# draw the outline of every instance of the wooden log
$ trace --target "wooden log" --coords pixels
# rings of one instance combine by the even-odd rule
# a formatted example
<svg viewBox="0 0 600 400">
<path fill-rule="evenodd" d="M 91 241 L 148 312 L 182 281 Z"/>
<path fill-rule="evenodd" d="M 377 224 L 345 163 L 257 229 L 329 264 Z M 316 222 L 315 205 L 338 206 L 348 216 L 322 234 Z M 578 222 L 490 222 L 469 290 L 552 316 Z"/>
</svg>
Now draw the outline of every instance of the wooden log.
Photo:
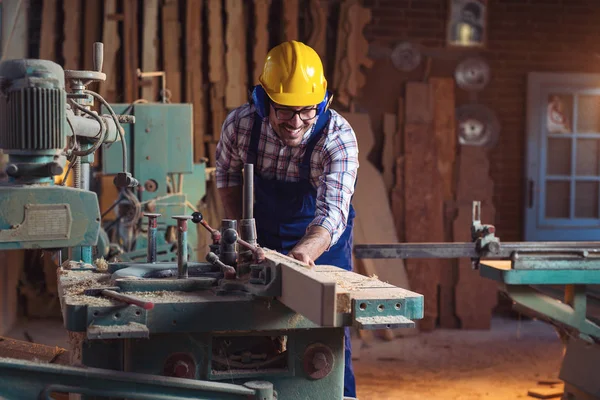
<svg viewBox="0 0 600 400">
<path fill-rule="evenodd" d="M 455 126 L 455 103 L 454 82 L 453 78 L 431 78 L 429 81 L 432 87 L 434 102 L 434 115 L 433 120 L 434 132 L 438 151 L 437 166 L 441 181 L 444 202 L 446 206 L 453 203 L 454 197 L 455 175 L 454 166 L 456 155 L 456 146 L 457 140 Z M 455 303 L 454 292 L 458 273 L 456 261 L 452 260 L 445 260 L 445 265 L 440 271 L 440 298 L 439 317 L 440 327 L 452 329 L 459 327 L 459 322 L 455 314 Z M 453 242 L 453 221 L 454 217 L 452 212 L 444 212 L 444 241 Z"/>
<path fill-rule="evenodd" d="M 299 5 L 299 0 L 287 0 L 282 2 L 283 10 L 283 23 L 284 41 L 298 40 L 298 27 Z"/>
<path fill-rule="evenodd" d="M 158 37 L 159 17 L 159 0 L 147 0 L 144 2 L 143 17 L 142 55 L 141 66 L 142 72 L 153 72 L 159 70 L 159 62 L 158 55 L 160 42 Z M 155 101 L 159 98 L 160 82 L 158 78 L 153 78 L 139 82 L 141 87 L 141 98 L 150 101 Z M 201 8 L 201 4 L 197 5 Z M 198 22 L 197 26 L 201 26 Z M 187 3 L 193 2 L 191 0 Z"/>
<path fill-rule="evenodd" d="M 212 140 L 217 141 L 220 139 L 221 128 L 226 116 L 226 111 L 224 102 L 226 78 L 223 73 L 225 69 L 224 58 L 224 50 L 223 46 L 224 42 L 223 33 L 222 8 L 222 2 L 219 0 L 207 0 L 208 25 L 209 65 L 210 100 L 211 110 Z M 206 140 L 211 139 L 207 136 Z M 210 155 L 215 154 L 209 152 Z"/>
<path fill-rule="evenodd" d="M 406 122 L 404 133 L 405 168 L 404 175 L 405 191 L 411 195 L 405 196 L 406 242 L 440 242 L 444 240 L 443 214 L 443 198 L 437 166 L 437 153 L 436 142 L 432 124 L 433 110 L 432 90 L 430 84 L 408 82 L 406 89 Z M 407 270 L 412 290 L 424 295 L 425 302 L 424 317 L 419 323 L 419 327 L 424 330 L 431 330 L 435 328 L 438 314 L 438 287 L 440 276 L 440 268 L 444 266 L 444 260 L 415 259 L 406 261 Z"/>
<path fill-rule="evenodd" d="M 202 26 L 198 21 L 202 21 L 203 11 L 202 2 L 197 0 L 188 0 L 186 6 L 186 37 L 187 41 L 186 52 L 186 102 L 193 104 L 193 126 L 194 162 L 200 162 L 206 155 L 204 138 L 204 134 L 206 121 L 206 106 L 204 96 L 204 85 L 202 70 Z"/>
<path fill-rule="evenodd" d="M 81 53 L 80 49 L 81 41 L 81 30 L 82 8 L 81 0 L 64 0 L 63 3 L 64 21 L 63 28 L 64 37 L 63 46 L 64 69 L 69 70 L 77 70 L 81 68 Z"/>
<path fill-rule="evenodd" d="M 226 0 L 227 25 L 226 26 L 226 66 L 227 76 L 225 94 L 225 107 L 230 110 L 238 107 L 247 102 L 247 78 L 246 55 L 246 35 L 245 26 L 244 7 L 243 3 L 238 0 Z"/>
<path fill-rule="evenodd" d="M 123 4 L 124 22 L 123 27 L 124 49 L 123 53 L 124 65 L 123 75 L 124 81 L 124 98 L 127 103 L 131 103 L 139 98 L 139 87 L 137 73 L 139 67 L 138 50 L 138 22 L 137 24 L 138 5 L 137 1 L 125 1 Z"/>
<path fill-rule="evenodd" d="M 164 0 L 162 8 L 162 22 L 163 32 L 162 36 L 163 62 L 163 66 L 166 76 L 167 88 L 170 93 L 170 101 L 174 103 L 180 103 L 182 99 L 181 81 L 182 77 L 180 57 L 181 27 L 179 20 L 179 0 Z"/>
<path fill-rule="evenodd" d="M 120 38 L 118 32 L 118 22 L 115 17 L 117 9 L 116 0 L 106 0 L 104 3 L 104 16 L 102 40 L 104 44 L 104 62 L 103 71 L 107 76 L 106 81 L 100 84 L 100 94 L 109 102 L 113 102 L 117 101 L 117 85 L 119 70 L 118 72 L 117 57 L 121 44 Z"/>
<path fill-rule="evenodd" d="M 42 17 L 40 37 L 40 59 L 53 61 L 57 61 L 56 50 L 57 24 L 58 4 L 57 0 L 43 0 Z"/>
<path fill-rule="evenodd" d="M 268 52 L 269 42 L 268 23 L 271 0 L 254 0 L 254 37 L 253 60 L 254 70 L 252 78 L 253 80 L 253 84 L 258 84 L 258 79 L 262 72 L 264 63 Z"/>
</svg>

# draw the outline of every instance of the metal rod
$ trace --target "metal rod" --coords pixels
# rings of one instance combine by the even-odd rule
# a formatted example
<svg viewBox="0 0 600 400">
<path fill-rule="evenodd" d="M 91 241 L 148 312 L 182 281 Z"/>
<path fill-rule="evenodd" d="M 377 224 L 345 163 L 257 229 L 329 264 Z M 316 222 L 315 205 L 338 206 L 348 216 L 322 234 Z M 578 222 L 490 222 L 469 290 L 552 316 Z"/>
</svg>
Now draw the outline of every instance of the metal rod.
<svg viewBox="0 0 600 400">
<path fill-rule="evenodd" d="M 392 244 L 363 244 L 354 246 L 355 257 L 361 259 L 398 258 L 402 259 L 417 258 L 473 258 L 496 259 L 510 259 L 515 254 L 537 253 L 554 254 L 562 253 L 595 254 L 600 253 L 600 242 L 501 242 L 499 251 L 493 254 L 478 250 L 475 243 L 468 242 L 466 243 L 414 243 Z"/>
<path fill-rule="evenodd" d="M 80 188 L 84 190 L 90 190 L 90 164 L 87 162 L 81 162 L 80 167 L 81 171 L 80 180 Z"/>
<path fill-rule="evenodd" d="M 254 177 L 253 164 L 244 164 L 243 177 L 244 182 L 243 191 L 243 219 L 253 219 L 254 194 L 254 189 L 253 185 Z"/>
<path fill-rule="evenodd" d="M 155 263 L 157 258 L 157 253 L 156 246 L 158 217 L 162 215 L 158 213 L 143 213 L 148 218 L 147 239 L 147 263 Z"/>
<path fill-rule="evenodd" d="M 172 216 L 173 219 L 177 220 L 177 236 L 178 250 L 177 254 L 178 276 L 179 279 L 188 279 L 188 259 L 187 236 L 188 227 L 187 221 L 192 217 L 185 215 L 181 215 L 179 216 Z"/>
</svg>

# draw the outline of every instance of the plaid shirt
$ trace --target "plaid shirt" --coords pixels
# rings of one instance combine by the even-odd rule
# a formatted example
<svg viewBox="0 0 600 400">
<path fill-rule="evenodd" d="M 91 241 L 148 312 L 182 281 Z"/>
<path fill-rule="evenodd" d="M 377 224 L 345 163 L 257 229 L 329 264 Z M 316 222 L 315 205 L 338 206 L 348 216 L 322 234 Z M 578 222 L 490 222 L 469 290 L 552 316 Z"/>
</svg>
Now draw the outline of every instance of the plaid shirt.
<svg viewBox="0 0 600 400">
<path fill-rule="evenodd" d="M 317 189 L 316 214 L 314 219 L 307 228 L 316 225 L 324 227 L 332 236 L 330 247 L 334 245 L 345 230 L 358 169 L 358 146 L 354 132 L 348 122 L 337 112 L 331 109 L 331 117 L 325 133 L 315 146 L 310 162 L 310 179 L 313 186 Z M 218 188 L 237 186 L 242 185 L 242 170 L 247 158 L 255 112 L 254 105 L 246 104 L 230 112 L 224 123 L 220 139 L 216 151 L 216 175 Z M 313 132 L 314 126 L 306 132 L 298 147 L 286 147 L 265 119 L 263 123 L 258 148 L 257 160 L 254 169 L 262 178 L 295 182 L 299 181 L 299 166 L 303 158 L 308 139 Z"/>
</svg>

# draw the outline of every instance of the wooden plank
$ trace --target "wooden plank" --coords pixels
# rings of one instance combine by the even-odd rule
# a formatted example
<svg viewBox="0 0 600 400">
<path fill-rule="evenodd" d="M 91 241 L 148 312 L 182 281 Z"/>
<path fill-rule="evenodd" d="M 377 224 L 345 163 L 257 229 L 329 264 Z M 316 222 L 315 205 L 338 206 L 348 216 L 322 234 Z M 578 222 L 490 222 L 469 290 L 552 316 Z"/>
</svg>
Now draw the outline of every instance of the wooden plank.
<svg viewBox="0 0 600 400">
<path fill-rule="evenodd" d="M 206 119 L 206 106 L 204 96 L 204 85 L 202 70 L 202 13 L 203 11 L 202 2 L 197 0 L 188 0 L 186 6 L 186 37 L 187 41 L 186 52 L 186 102 L 193 104 L 193 120 L 194 162 L 199 163 L 206 155 L 205 148 L 204 135 Z"/>
<path fill-rule="evenodd" d="M 180 57 L 181 25 L 179 22 L 179 0 L 164 0 L 162 8 L 162 28 L 163 26 L 162 42 L 163 64 L 166 77 L 167 87 L 170 93 L 170 101 L 173 103 L 180 103 L 182 99 L 181 81 L 182 77 Z"/>
<path fill-rule="evenodd" d="M 254 37 L 253 60 L 254 70 L 252 78 L 254 79 L 253 84 L 258 84 L 258 79 L 262 72 L 267 53 L 268 53 L 269 42 L 268 23 L 271 0 L 254 0 L 254 23 L 255 21 Z"/>
<path fill-rule="evenodd" d="M 208 26 L 208 35 L 209 57 L 208 63 L 209 67 L 210 96 L 212 133 L 212 139 L 218 141 L 220 137 L 221 128 L 226 116 L 226 111 L 224 102 L 226 78 L 222 73 L 225 69 L 224 58 L 224 47 L 222 12 L 222 2 L 219 0 L 207 0 Z M 215 153 L 209 152 L 210 156 Z"/>
<path fill-rule="evenodd" d="M 227 77 L 225 93 L 225 107 L 230 110 L 239 107 L 248 101 L 247 89 L 246 47 L 246 35 L 245 26 L 244 7 L 243 3 L 238 0 L 226 0 L 227 25 L 226 26 L 226 65 Z"/>
<path fill-rule="evenodd" d="M 140 98 L 139 81 L 137 74 L 137 70 L 140 66 L 140 62 L 138 56 L 138 2 L 136 1 L 125 1 L 123 4 L 123 13 L 124 17 L 123 30 L 123 39 L 124 43 L 123 50 L 123 57 L 124 61 L 123 72 L 123 80 L 125 83 L 125 91 L 124 95 L 126 103 L 132 103 Z"/>
<path fill-rule="evenodd" d="M 489 224 L 493 224 L 495 213 L 492 199 L 493 193 L 493 183 L 489 175 L 489 161 L 485 151 L 482 147 L 461 146 L 458 161 L 458 169 L 457 202 L 458 214 L 454 222 L 454 229 L 453 233 L 455 241 L 471 241 L 470 228 L 472 220 L 472 202 L 476 200 L 482 202 L 482 222 Z M 497 303 L 497 284 L 493 281 L 481 277 L 477 271 L 473 270 L 469 260 L 461 259 L 458 263 L 458 279 L 455 290 L 456 308 L 456 314 L 460 320 L 462 329 L 490 329 L 492 311 Z"/>
<path fill-rule="evenodd" d="M 444 204 L 448 205 L 454 202 L 454 166 L 456 155 L 456 144 L 457 140 L 455 126 L 455 101 L 454 80 L 450 78 L 431 78 L 429 81 L 432 88 L 434 103 L 433 123 L 436 142 L 438 151 L 437 166 L 441 181 Z M 439 320 L 441 328 L 455 329 L 460 325 L 455 313 L 455 302 L 454 293 L 458 271 L 456 261 L 447 260 L 449 264 L 440 270 L 440 283 Z M 453 226 L 454 212 L 444 212 L 444 241 L 453 242 Z"/>
<path fill-rule="evenodd" d="M 559 385 L 555 387 L 540 387 L 532 388 L 528 390 L 528 396 L 535 398 L 542 399 L 558 399 L 563 395 L 564 391 L 564 385 Z"/>
<path fill-rule="evenodd" d="M 316 51 L 320 57 L 326 69 L 326 40 L 327 20 L 328 14 L 327 3 L 324 4 L 322 0 L 309 0 L 308 10 L 310 18 L 308 20 L 309 27 L 305 30 L 310 33 L 306 43 Z"/>
<path fill-rule="evenodd" d="M 450 78 L 431 78 L 430 83 L 432 87 L 434 103 L 434 117 L 433 119 L 435 135 L 438 146 L 438 168 L 442 180 L 444 199 L 448 201 L 454 199 L 454 169 L 453 167 L 455 163 L 457 139 L 455 125 L 455 88 L 454 79 Z"/>
<path fill-rule="evenodd" d="M 404 198 L 405 210 L 406 242 L 444 242 L 443 211 L 443 199 L 437 167 L 437 147 L 431 119 L 423 118 L 415 119 L 414 110 L 420 107 L 426 107 L 418 111 L 421 116 L 433 114 L 432 90 L 430 84 L 409 82 L 406 88 L 406 123 L 404 131 L 404 185 L 405 193 L 411 193 Z M 424 295 L 425 301 L 424 319 L 419 322 L 419 327 L 425 330 L 431 330 L 435 328 L 438 312 L 438 286 L 440 274 L 440 268 L 444 267 L 446 260 L 426 259 L 407 260 L 406 265 L 411 284 L 413 290 Z"/>
<path fill-rule="evenodd" d="M 298 40 L 298 27 L 299 5 L 299 0 L 287 0 L 282 2 L 283 12 L 283 23 L 284 41 Z"/>
<path fill-rule="evenodd" d="M 432 88 L 430 85 L 423 83 L 408 82 L 406 86 L 405 109 L 405 124 L 431 124 L 433 121 L 434 108 L 435 110 Z"/>
<path fill-rule="evenodd" d="M 81 68 L 81 53 L 80 49 L 81 41 L 81 30 L 82 8 L 81 0 L 64 0 L 63 3 L 64 21 L 63 26 L 64 39 L 63 44 L 64 70 L 76 70 Z"/>
<path fill-rule="evenodd" d="M 395 167 L 396 162 L 395 161 L 396 158 L 394 144 L 397 131 L 396 123 L 398 122 L 395 114 L 385 113 L 383 119 L 383 124 L 384 142 L 382 155 L 383 177 L 387 193 L 390 193 L 394 185 Z"/>
<path fill-rule="evenodd" d="M 57 0 L 43 0 L 42 16 L 40 38 L 40 59 L 53 61 L 57 62 L 56 49 L 56 37 L 58 6 Z"/>
<path fill-rule="evenodd" d="M 405 195 L 404 186 L 404 139 L 403 135 L 404 123 L 404 99 L 400 97 L 398 101 L 397 123 L 396 121 L 397 131 L 394 140 L 393 152 L 395 156 L 394 169 L 395 167 L 394 180 L 394 185 L 391 191 L 391 207 L 399 242 L 405 242 L 405 215 L 404 199 Z"/>
<path fill-rule="evenodd" d="M 159 62 L 158 57 L 160 41 L 158 37 L 159 15 L 159 0 L 145 0 L 144 4 L 143 13 L 142 59 L 141 62 L 141 68 L 143 72 L 153 72 L 159 70 Z M 158 78 L 153 78 L 140 82 L 141 88 L 141 98 L 150 101 L 155 101 L 159 98 L 160 82 Z M 201 3 L 196 6 L 201 9 Z M 189 0 L 188 4 L 193 2 L 193 0 Z M 201 26 L 199 21 L 197 26 Z"/>
<path fill-rule="evenodd" d="M 100 84 L 100 94 L 109 102 L 113 102 L 117 101 L 118 95 L 117 91 L 118 71 L 117 55 L 121 46 L 121 42 L 118 32 L 118 23 L 114 16 L 117 10 L 116 0 L 106 0 L 104 3 L 104 16 L 102 40 L 104 44 L 104 60 L 103 71 L 107 76 L 106 81 Z"/>
<path fill-rule="evenodd" d="M 69 365 L 69 354 L 66 350 L 56 346 L 48 346 L 40 344 L 27 342 L 5 337 L 0 337 L 0 357 L 4 357 L 37 362 L 42 363 L 48 363 L 64 365 Z"/>
<path fill-rule="evenodd" d="M 93 52 L 94 48 L 93 43 L 101 41 L 102 35 L 101 25 L 102 21 L 99 17 L 102 13 L 102 0 L 86 0 L 84 3 L 84 20 L 83 43 L 83 68 L 86 70 L 92 70 L 93 66 Z"/>
<path fill-rule="evenodd" d="M 359 96 L 361 88 L 366 84 L 366 77 L 361 68 L 371 68 L 374 62 L 368 56 L 369 43 L 364 36 L 363 30 L 371 20 L 371 9 L 362 6 L 357 2 L 353 2 L 348 9 L 348 18 L 351 22 L 349 33 L 347 40 L 347 55 L 350 66 L 347 84 L 347 90 L 351 101 Z"/>
<path fill-rule="evenodd" d="M 314 271 L 302 266 L 294 267 L 286 263 L 281 269 L 281 279 L 282 295 L 277 299 L 285 305 L 320 326 L 327 327 L 332 327 L 336 325 L 335 320 L 337 308 L 336 285 L 335 281 L 326 277 L 322 277 Z"/>
<path fill-rule="evenodd" d="M 29 32 L 29 2 L 23 1 L 16 1 L 5 1 L 2 5 L 2 22 L 1 26 L 2 48 L 2 60 L 28 58 Z"/>
<path fill-rule="evenodd" d="M 348 14 L 348 10 L 352 3 L 356 2 L 358 0 L 351 0 L 340 3 L 337 37 L 337 41 L 335 51 L 335 70 L 333 78 L 333 86 L 337 89 L 336 97 L 336 101 L 345 106 L 349 105 L 350 100 L 347 92 L 347 88 L 351 65 L 347 53 L 347 48 L 348 44 L 346 39 L 350 34 L 350 26 L 351 22 Z"/>
<path fill-rule="evenodd" d="M 265 265 L 270 266 L 278 265 L 281 271 L 282 281 L 281 296 L 277 299 L 293 310 L 301 314 L 320 326 L 340 326 L 341 321 L 336 318 L 338 313 L 352 313 L 352 305 L 355 300 L 375 301 L 396 299 L 405 302 L 405 307 L 400 311 L 405 317 L 413 318 L 420 315 L 420 310 L 415 307 L 422 305 L 422 295 L 389 285 L 375 278 L 370 278 L 332 266 L 325 265 L 312 267 L 276 252 L 265 249 Z"/>
<path fill-rule="evenodd" d="M 373 61 L 368 58 L 368 43 L 364 37 L 363 32 L 365 25 L 371 20 L 371 13 L 369 9 L 361 6 L 357 0 L 350 0 L 342 3 L 340 8 L 337 38 L 336 58 L 336 67 L 334 77 L 334 85 L 337 90 L 337 101 L 344 105 L 350 106 L 355 98 L 359 96 L 359 90 L 363 87 L 366 82 L 366 78 L 360 69 L 363 67 L 371 68 Z"/>
</svg>

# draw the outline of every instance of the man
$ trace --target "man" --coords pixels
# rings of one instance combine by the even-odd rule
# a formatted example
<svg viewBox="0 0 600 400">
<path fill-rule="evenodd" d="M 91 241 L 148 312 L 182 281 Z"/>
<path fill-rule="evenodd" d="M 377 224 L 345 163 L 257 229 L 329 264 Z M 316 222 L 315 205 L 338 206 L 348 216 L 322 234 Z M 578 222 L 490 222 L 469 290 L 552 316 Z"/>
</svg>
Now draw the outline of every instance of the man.
<svg viewBox="0 0 600 400">
<path fill-rule="evenodd" d="M 278 45 L 268 53 L 259 83 L 253 91 L 251 104 L 246 104 L 232 111 L 225 121 L 216 153 L 216 168 L 217 186 L 228 218 L 237 219 L 241 218 L 242 198 L 242 168 L 245 163 L 254 164 L 255 183 L 255 200 L 254 213 L 259 245 L 282 252 L 309 265 L 321 264 L 334 265 L 348 270 L 352 270 L 352 231 L 354 212 L 351 204 L 358 167 L 358 148 L 355 134 L 346 120 L 329 107 L 331 96 L 327 91 L 327 82 L 324 76 L 322 62 L 314 50 L 300 42 L 290 41 Z M 344 396 L 355 397 L 355 386 L 352 368 L 349 328 L 345 329 L 345 367 Z"/>
</svg>

